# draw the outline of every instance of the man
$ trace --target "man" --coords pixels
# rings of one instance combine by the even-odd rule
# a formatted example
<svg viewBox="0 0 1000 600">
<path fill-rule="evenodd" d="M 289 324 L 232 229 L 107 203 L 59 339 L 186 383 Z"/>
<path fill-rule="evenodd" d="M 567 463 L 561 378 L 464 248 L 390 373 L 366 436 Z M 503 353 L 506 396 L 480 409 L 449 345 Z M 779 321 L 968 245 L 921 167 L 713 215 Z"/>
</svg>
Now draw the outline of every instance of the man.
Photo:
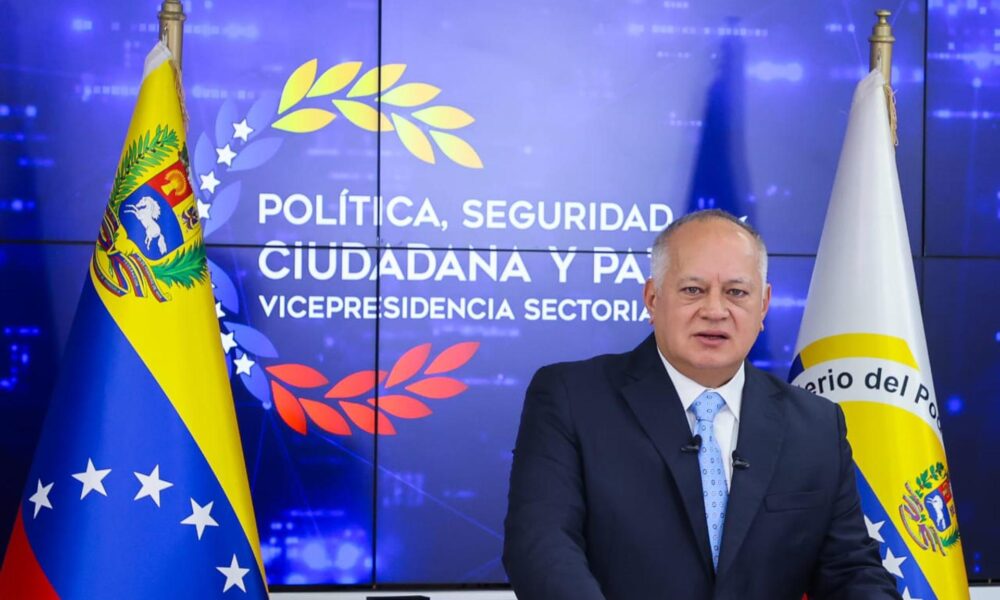
<svg viewBox="0 0 1000 600">
<path fill-rule="evenodd" d="M 655 332 L 632 352 L 543 367 L 534 377 L 527 392 L 513 460 L 503 560 L 518 600 L 683 600 L 687 599 L 798 600 L 808 591 L 810 598 L 899 599 L 893 578 L 882 567 L 876 543 L 869 538 L 861 511 L 843 413 L 838 406 L 758 370 L 745 359 L 762 327 L 772 291 L 766 283 L 767 254 L 758 233 L 726 212 L 712 210 L 693 213 L 673 223 L 653 242 L 651 279 L 645 284 L 644 299 Z"/>
</svg>

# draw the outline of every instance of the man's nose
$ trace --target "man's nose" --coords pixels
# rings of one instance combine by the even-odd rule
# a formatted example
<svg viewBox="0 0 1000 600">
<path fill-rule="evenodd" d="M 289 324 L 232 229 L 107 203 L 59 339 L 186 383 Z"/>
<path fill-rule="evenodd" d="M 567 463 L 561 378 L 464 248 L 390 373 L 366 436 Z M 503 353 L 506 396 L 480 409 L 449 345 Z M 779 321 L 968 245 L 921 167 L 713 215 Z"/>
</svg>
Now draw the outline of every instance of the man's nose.
<svg viewBox="0 0 1000 600">
<path fill-rule="evenodd" d="M 726 318 L 727 314 L 725 307 L 724 299 L 721 291 L 715 290 L 710 290 L 705 296 L 700 311 L 703 317 L 714 320 L 718 320 Z"/>
</svg>

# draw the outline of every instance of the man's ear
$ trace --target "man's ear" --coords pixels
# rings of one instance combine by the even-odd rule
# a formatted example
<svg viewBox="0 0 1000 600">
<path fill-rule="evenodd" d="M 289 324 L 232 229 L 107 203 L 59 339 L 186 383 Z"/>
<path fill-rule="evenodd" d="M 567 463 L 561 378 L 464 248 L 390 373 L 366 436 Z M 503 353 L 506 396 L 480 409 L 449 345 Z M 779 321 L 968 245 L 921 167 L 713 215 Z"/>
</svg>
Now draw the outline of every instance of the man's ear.
<svg viewBox="0 0 1000 600">
<path fill-rule="evenodd" d="M 648 278 L 644 286 L 643 297 L 644 302 L 647 312 L 650 316 L 650 323 L 653 323 L 653 316 L 655 307 L 657 290 L 652 278 Z"/>
<path fill-rule="evenodd" d="M 768 311 L 771 297 L 772 289 L 771 284 L 767 283 L 763 291 L 762 298 L 761 330 L 763 331 L 764 327 L 764 319 Z"/>
</svg>

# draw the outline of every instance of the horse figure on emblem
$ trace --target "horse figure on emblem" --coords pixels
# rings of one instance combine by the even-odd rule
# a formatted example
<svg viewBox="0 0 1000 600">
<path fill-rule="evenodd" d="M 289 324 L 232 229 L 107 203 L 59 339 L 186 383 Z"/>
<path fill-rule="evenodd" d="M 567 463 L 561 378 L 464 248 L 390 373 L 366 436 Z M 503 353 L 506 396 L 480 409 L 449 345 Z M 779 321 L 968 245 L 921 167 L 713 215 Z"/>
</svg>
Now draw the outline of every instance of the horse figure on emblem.
<svg viewBox="0 0 1000 600">
<path fill-rule="evenodd" d="M 159 205 L 150 196 L 145 196 L 133 205 L 125 206 L 124 212 L 134 215 L 140 222 L 145 230 L 145 244 L 148 251 L 152 242 L 157 240 L 157 246 L 160 252 L 161 256 L 166 254 L 167 250 L 166 243 L 159 225 L 156 221 L 160 217 L 161 209 Z"/>
</svg>

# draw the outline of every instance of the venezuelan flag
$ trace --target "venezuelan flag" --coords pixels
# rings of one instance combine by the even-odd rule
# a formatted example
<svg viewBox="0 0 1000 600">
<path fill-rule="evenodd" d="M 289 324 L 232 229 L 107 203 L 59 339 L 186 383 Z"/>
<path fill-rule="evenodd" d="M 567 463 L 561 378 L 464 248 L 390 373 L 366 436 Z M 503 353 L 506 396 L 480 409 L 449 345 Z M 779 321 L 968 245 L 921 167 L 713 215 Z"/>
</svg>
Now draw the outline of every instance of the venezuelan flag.
<svg viewBox="0 0 1000 600">
<path fill-rule="evenodd" d="M 53 396 L 0 575 L 0 598 L 160 598 L 267 597 L 267 590 L 233 402 L 227 377 L 196 203 L 187 169 L 184 118 L 179 96 L 179 82 L 166 47 L 159 43 L 147 57 L 142 84 Z"/>
<path fill-rule="evenodd" d="M 888 117 L 885 80 L 877 69 L 862 80 L 855 91 L 848 126 L 809 291 L 790 379 L 796 384 L 838 402 L 844 411 L 857 469 L 858 486 L 869 536 L 879 542 L 885 568 L 895 576 L 902 597 L 922 600 L 970 598 L 956 512 L 920 311 Z"/>
</svg>

